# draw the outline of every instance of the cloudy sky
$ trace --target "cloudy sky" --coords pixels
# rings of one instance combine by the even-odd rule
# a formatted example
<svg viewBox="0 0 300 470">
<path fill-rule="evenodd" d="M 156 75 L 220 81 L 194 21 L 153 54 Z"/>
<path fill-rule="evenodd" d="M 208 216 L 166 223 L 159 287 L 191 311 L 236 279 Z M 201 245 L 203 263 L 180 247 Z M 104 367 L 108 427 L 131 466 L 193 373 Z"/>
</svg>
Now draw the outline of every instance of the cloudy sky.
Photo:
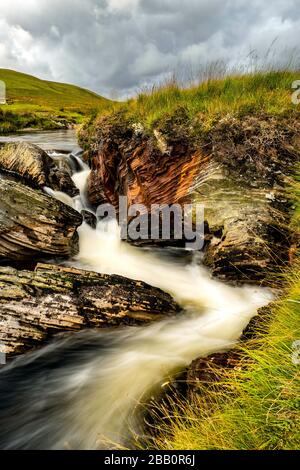
<svg viewBox="0 0 300 470">
<path fill-rule="evenodd" d="M 274 49 L 279 59 L 287 56 L 286 48 L 298 47 L 300 26 L 300 0 L 104 0 L 0 0 L 0 67 L 14 69 L 32 74 L 45 79 L 75 83 L 109 96 L 118 92 L 122 97 L 133 93 L 141 87 L 158 80 L 174 70 L 195 70 L 203 64 L 220 59 L 233 63 L 247 62 L 250 50 L 256 50 L 261 57 L 275 39 Z"/>
</svg>

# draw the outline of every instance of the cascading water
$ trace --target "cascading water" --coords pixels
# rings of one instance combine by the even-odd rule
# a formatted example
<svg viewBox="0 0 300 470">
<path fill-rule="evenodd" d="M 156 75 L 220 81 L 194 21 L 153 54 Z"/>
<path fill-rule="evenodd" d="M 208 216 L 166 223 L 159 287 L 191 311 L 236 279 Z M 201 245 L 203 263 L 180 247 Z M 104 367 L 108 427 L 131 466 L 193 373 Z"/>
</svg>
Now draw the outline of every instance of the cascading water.
<svg viewBox="0 0 300 470">
<path fill-rule="evenodd" d="M 120 241 L 117 223 L 112 222 L 106 223 L 99 222 L 96 231 L 84 223 L 79 229 L 80 245 L 79 256 L 69 264 L 100 272 L 118 274 L 145 281 L 172 294 L 185 310 L 183 315 L 144 327 L 128 327 L 105 331 L 86 331 L 57 340 L 47 347 L 19 358 L 0 373 L 0 449 L 96 449 L 128 444 L 131 429 L 139 431 L 138 406 L 153 390 L 158 390 L 169 375 L 186 366 L 195 358 L 230 348 L 238 339 L 257 309 L 270 301 L 272 295 L 266 290 L 250 287 L 230 287 L 210 278 L 209 272 L 195 262 L 185 266 L 161 258 Z M 79 210 L 86 206 L 85 187 L 89 169 L 80 164 L 72 179 L 80 190 L 80 196 L 74 199 L 46 188 L 48 193 Z"/>
</svg>

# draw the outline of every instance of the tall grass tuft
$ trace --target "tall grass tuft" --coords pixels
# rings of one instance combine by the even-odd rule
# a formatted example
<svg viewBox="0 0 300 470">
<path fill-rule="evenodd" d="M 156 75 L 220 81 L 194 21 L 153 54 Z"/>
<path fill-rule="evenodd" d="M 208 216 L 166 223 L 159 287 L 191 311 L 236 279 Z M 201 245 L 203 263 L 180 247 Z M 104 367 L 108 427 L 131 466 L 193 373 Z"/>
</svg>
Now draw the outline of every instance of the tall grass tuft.
<svg viewBox="0 0 300 470">
<path fill-rule="evenodd" d="M 242 115 L 252 113 L 262 113 L 274 115 L 289 113 L 299 116 L 299 107 L 293 104 L 291 98 L 293 82 L 300 78 L 300 72 L 284 70 L 278 71 L 259 72 L 254 74 L 244 74 L 228 75 L 222 78 L 209 78 L 199 83 L 194 83 L 187 88 L 182 86 L 173 75 L 170 80 L 152 87 L 139 93 L 137 97 L 120 106 L 129 116 L 142 123 L 148 128 L 152 128 L 160 118 L 168 114 L 174 114 L 179 107 L 184 107 L 190 119 L 200 116 L 207 121 L 213 121 L 221 116 L 228 114 Z M 213 72 L 208 75 L 214 76 Z"/>
</svg>

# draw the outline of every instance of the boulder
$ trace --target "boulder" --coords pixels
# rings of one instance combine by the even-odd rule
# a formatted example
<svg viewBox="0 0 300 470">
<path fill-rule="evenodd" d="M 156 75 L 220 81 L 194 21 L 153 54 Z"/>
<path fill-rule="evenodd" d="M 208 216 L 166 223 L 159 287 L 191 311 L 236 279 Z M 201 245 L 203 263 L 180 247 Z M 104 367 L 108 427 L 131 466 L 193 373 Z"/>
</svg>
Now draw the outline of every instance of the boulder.
<svg viewBox="0 0 300 470">
<path fill-rule="evenodd" d="M 79 213 L 62 203 L 48 196 L 39 190 L 34 190 L 20 183 L 0 178 L 0 262 L 15 261 L 26 261 L 41 257 L 68 256 L 78 253 L 78 236 L 76 229 L 82 222 L 82 218 Z"/>
<path fill-rule="evenodd" d="M 248 283 L 261 281 L 271 271 L 288 262 L 292 236 L 289 226 L 289 207 L 288 196 L 284 188 L 277 187 L 276 189 L 248 187 L 233 174 L 229 173 L 223 165 L 216 165 L 200 172 L 202 179 L 200 183 L 195 185 L 192 194 L 193 201 L 204 205 L 206 221 L 209 233 L 208 240 L 204 253 L 203 262 L 212 269 L 213 274 L 221 278 L 233 280 L 237 279 Z"/>
<path fill-rule="evenodd" d="M 58 159 L 53 159 L 43 150 L 37 146 L 26 142 L 18 142 L 16 143 L 10 143 L 6 144 L 0 148 L 0 171 L 13 177 L 27 185 L 33 188 L 42 188 L 46 186 L 50 187 L 52 190 L 64 192 L 72 197 L 77 196 L 79 192 L 72 180 L 70 172 L 67 166 L 61 164 Z"/>
<path fill-rule="evenodd" d="M 84 328 L 101 328 L 111 326 L 144 324 L 154 320 L 160 319 L 164 316 L 177 314 L 180 309 L 171 296 L 158 289 L 139 281 L 130 280 L 120 276 L 100 274 L 77 269 L 52 265 L 38 264 L 35 271 L 19 271 L 15 269 L 6 267 L 0 267 L 0 340 L 3 352 L 10 356 L 18 354 L 43 344 L 55 334 L 65 332 L 78 331 Z"/>
</svg>

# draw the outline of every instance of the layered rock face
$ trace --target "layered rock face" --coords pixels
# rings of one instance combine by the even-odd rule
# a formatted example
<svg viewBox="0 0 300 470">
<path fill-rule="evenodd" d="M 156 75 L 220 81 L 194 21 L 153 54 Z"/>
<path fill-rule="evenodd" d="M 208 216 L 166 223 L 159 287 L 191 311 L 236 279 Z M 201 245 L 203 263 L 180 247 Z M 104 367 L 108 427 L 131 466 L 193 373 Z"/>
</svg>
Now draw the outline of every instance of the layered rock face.
<svg viewBox="0 0 300 470">
<path fill-rule="evenodd" d="M 78 212 L 38 190 L 34 190 L 29 187 L 17 182 L 0 178 L 0 263 L 15 261 L 30 261 L 47 256 L 70 256 L 76 254 L 78 250 L 78 236 L 76 229 L 82 222 L 82 217 Z"/>
<path fill-rule="evenodd" d="M 107 201 L 117 207 L 119 195 L 127 196 L 129 205 L 141 203 L 150 208 L 151 204 L 198 203 L 205 205 L 206 239 L 204 262 L 213 269 L 214 274 L 227 279 L 237 279 L 249 282 L 261 280 L 274 266 L 288 261 L 292 235 L 288 227 L 289 221 L 288 213 L 290 206 L 286 187 L 300 155 L 300 125 L 296 121 L 275 119 L 267 116 L 254 117 L 250 116 L 240 119 L 228 117 L 217 122 L 207 131 L 200 118 L 192 121 L 181 111 L 159 123 L 153 132 L 145 131 L 141 126 L 126 120 L 122 114 L 100 120 L 81 132 L 81 143 L 84 147 L 92 169 L 88 185 L 89 202 L 96 205 Z"/>
<path fill-rule="evenodd" d="M 79 192 L 72 180 L 68 167 L 64 165 L 58 160 L 53 159 L 38 146 L 24 142 L 10 143 L 0 146 L 0 172 L 20 180 L 33 188 L 42 188 L 47 186 L 56 191 L 64 192 L 72 197 L 76 196 Z"/>
<path fill-rule="evenodd" d="M 158 289 L 150 286 L 142 282 L 130 280 L 119 276 L 112 276 L 52 265 L 38 264 L 35 271 L 20 271 L 7 267 L 0 268 L 0 341 L 3 351 L 9 356 L 21 353 L 40 345 L 57 333 L 72 331 L 78 331 L 84 328 L 91 328 L 124 325 L 136 325 L 159 319 L 164 315 L 173 315 L 179 312 L 179 308 L 169 295 Z"/>
<path fill-rule="evenodd" d="M 92 171 L 88 183 L 88 194 L 90 202 L 95 205 L 105 202 L 109 202 L 118 207 L 118 199 L 120 194 L 128 197 L 128 205 L 141 203 L 149 207 L 152 203 L 169 204 L 179 202 L 186 198 L 188 192 L 199 172 L 199 166 L 207 164 L 207 157 L 196 150 L 193 139 L 182 127 L 180 135 L 176 133 L 176 126 L 170 130 L 171 135 L 165 136 L 162 131 L 156 130 L 153 135 L 147 135 L 139 127 L 127 122 L 121 114 L 116 120 L 100 121 L 92 130 L 92 143 L 89 139 L 90 135 L 83 130 L 80 135 L 81 144 L 90 151 L 88 156 Z"/>
</svg>

